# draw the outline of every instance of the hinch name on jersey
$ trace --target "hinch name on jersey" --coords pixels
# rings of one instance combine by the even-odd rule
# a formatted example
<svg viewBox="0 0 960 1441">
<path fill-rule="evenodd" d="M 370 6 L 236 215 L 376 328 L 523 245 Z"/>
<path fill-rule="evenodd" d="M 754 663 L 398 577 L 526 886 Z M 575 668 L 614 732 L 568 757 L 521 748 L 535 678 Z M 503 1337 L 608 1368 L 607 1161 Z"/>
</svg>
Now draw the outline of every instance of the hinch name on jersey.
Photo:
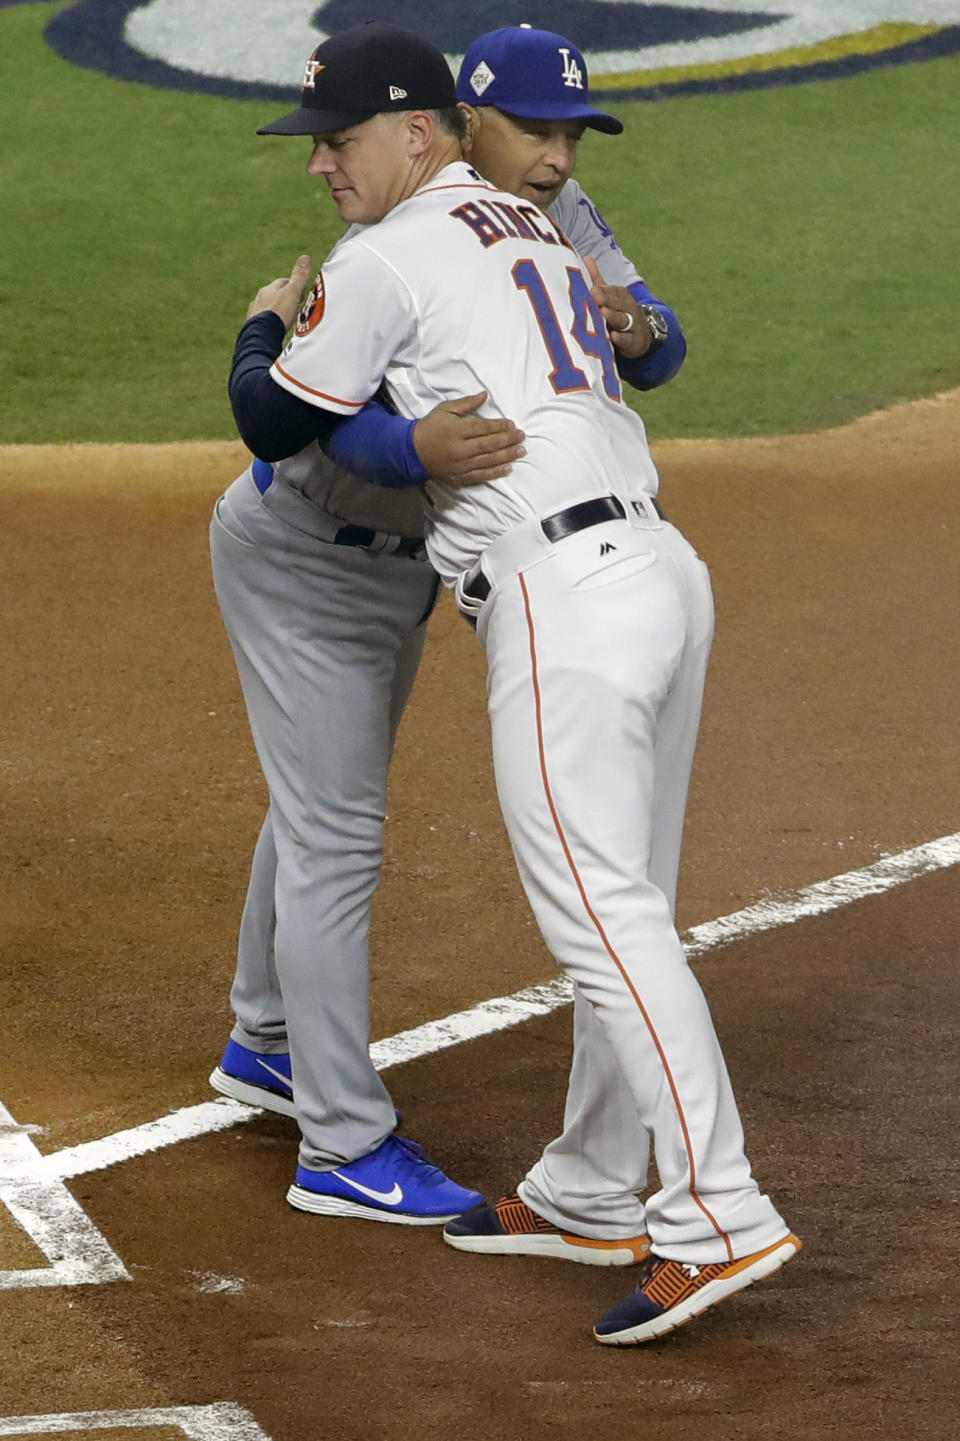
<svg viewBox="0 0 960 1441">
<path fill-rule="evenodd" d="M 550 245 L 562 245 L 572 250 L 573 246 L 547 216 L 533 205 L 515 205 L 505 202 L 490 200 L 474 200 L 465 203 L 450 211 L 450 215 L 466 224 L 486 248 L 508 237 L 540 242 Z"/>
</svg>

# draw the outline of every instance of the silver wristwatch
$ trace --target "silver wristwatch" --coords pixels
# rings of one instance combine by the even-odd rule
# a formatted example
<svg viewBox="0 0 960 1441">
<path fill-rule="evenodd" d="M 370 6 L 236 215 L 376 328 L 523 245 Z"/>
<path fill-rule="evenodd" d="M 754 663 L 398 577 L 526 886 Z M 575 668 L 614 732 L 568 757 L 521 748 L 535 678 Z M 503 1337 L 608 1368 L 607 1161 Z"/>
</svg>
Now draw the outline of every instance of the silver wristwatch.
<svg viewBox="0 0 960 1441">
<path fill-rule="evenodd" d="M 651 354 L 661 347 L 666 341 L 669 333 L 667 320 L 660 310 L 650 304 L 640 304 L 639 308 L 647 320 L 652 336 L 651 343 L 646 354 Z"/>
</svg>

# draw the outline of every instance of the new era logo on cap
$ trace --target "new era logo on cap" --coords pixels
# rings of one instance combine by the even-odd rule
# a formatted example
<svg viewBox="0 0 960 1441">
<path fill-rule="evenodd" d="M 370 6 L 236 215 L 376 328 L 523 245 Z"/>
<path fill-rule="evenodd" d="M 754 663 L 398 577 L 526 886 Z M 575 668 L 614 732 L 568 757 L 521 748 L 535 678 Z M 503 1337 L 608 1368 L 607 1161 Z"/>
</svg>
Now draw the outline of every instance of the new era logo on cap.
<svg viewBox="0 0 960 1441">
<path fill-rule="evenodd" d="M 404 89 L 395 85 L 390 85 L 389 90 L 389 96 L 391 101 L 395 101 L 399 99 L 407 98 L 408 92 Z"/>
</svg>

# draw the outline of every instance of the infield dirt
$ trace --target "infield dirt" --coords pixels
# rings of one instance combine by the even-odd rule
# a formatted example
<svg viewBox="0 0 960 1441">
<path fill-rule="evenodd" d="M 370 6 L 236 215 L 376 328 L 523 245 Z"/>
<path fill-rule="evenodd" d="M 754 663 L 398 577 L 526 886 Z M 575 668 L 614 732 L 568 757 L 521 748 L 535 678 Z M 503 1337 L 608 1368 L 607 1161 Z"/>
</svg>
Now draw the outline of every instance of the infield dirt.
<svg viewBox="0 0 960 1441">
<path fill-rule="evenodd" d="M 453 1254 L 432 1231 L 304 1217 L 283 1204 L 297 1145 L 294 1124 L 268 1117 L 71 1181 L 71 1190 L 128 1265 L 133 1283 L 1 1294 L 0 1415 L 231 1401 L 247 1405 L 273 1441 L 555 1438 L 621 1434 L 673 1441 L 902 1437 L 954 1441 L 957 1074 L 959 885 L 950 869 L 822 918 L 740 943 L 697 962 L 741 1100 L 754 1169 L 806 1246 L 787 1270 L 653 1347 L 609 1353 L 589 1341 L 592 1319 L 629 1288 L 631 1272 Z M 266 799 L 209 578 L 205 528 L 213 500 L 246 461 L 240 445 L 13 447 L 0 451 L 3 720 L 0 1097 L 46 1153 L 210 1098 L 205 1079 L 226 1038 L 232 955 L 249 860 Z M 690 809 L 679 918 L 683 928 L 960 829 L 958 745 L 960 391 L 812 436 L 655 444 L 665 508 L 710 562 L 717 598 L 717 633 Z M 372 947 L 375 1038 L 551 977 L 552 965 L 529 918 L 499 820 L 489 763 L 482 655 L 444 596 L 398 745 Z M 391 1071 L 406 1127 L 457 1178 L 495 1195 L 513 1185 L 558 1125 L 569 1054 L 568 1012 Z M 0 1216 L 0 1269 L 39 1264 L 21 1232 Z"/>
</svg>

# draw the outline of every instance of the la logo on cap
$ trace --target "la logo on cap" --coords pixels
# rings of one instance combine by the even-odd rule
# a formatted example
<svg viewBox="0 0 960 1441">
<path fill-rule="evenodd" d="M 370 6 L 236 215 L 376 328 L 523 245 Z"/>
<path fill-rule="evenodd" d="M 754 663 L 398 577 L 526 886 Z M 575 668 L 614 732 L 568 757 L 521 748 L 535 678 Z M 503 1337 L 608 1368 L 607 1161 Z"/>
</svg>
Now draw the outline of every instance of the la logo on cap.
<svg viewBox="0 0 960 1441">
<path fill-rule="evenodd" d="M 558 52 L 563 58 L 563 82 L 565 87 L 583 89 L 583 73 L 578 63 L 571 55 L 568 47 L 560 47 Z"/>
<path fill-rule="evenodd" d="M 495 79 L 495 75 L 485 61 L 481 61 L 470 76 L 470 84 L 477 96 L 481 96 Z"/>
<path fill-rule="evenodd" d="M 315 76 L 326 67 L 312 58 L 307 61 L 302 88 L 313 90 L 315 89 Z"/>
</svg>

